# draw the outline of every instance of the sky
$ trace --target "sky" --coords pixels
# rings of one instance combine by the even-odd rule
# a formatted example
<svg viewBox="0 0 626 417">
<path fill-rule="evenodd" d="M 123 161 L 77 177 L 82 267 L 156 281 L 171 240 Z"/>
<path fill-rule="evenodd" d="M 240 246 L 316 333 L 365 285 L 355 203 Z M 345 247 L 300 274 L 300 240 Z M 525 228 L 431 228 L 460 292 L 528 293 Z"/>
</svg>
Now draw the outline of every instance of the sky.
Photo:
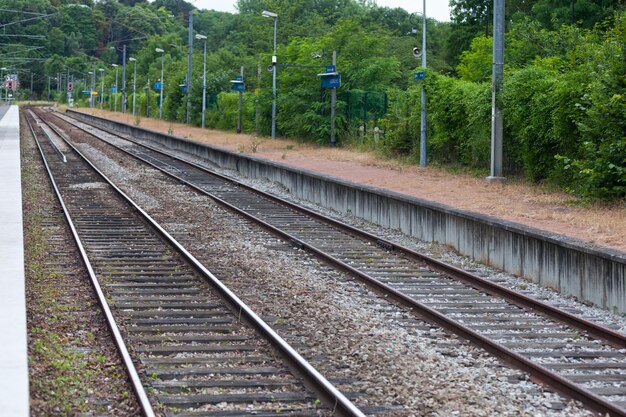
<svg viewBox="0 0 626 417">
<path fill-rule="evenodd" d="M 450 17 L 449 4 L 448 0 L 426 0 L 426 11 L 427 17 L 434 18 L 441 21 L 449 21 Z M 236 12 L 235 6 L 237 0 L 187 0 L 200 9 L 209 9 L 232 12 Z M 422 12 L 422 8 L 423 0 L 376 0 L 376 3 L 380 6 L 395 8 L 400 7 L 410 12 Z"/>
</svg>

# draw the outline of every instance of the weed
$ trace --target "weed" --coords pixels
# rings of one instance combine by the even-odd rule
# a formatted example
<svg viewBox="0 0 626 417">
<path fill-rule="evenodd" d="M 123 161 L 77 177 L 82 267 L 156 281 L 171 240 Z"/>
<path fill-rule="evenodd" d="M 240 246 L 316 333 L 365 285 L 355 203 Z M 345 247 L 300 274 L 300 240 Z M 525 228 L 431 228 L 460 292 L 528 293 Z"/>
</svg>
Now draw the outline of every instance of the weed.
<svg viewBox="0 0 626 417">
<path fill-rule="evenodd" d="M 264 141 L 262 138 L 258 137 L 252 137 L 251 140 L 251 145 L 250 145 L 252 153 L 256 153 L 259 147 Z"/>
</svg>

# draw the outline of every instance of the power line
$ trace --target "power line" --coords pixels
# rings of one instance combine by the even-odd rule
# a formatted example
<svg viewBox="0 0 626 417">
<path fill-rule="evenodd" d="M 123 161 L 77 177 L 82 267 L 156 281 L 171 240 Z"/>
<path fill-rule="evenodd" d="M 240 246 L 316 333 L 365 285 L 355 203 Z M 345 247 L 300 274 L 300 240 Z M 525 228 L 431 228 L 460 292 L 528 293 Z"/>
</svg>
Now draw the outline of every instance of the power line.
<svg viewBox="0 0 626 417">
<path fill-rule="evenodd" d="M 21 37 L 33 39 L 46 39 L 46 37 L 42 35 L 29 35 L 11 34 L 0 34 L 0 37 Z"/>
<path fill-rule="evenodd" d="M 11 22 L 6 24 L 0 25 L 0 28 L 2 28 L 16 24 L 20 23 L 29 22 L 27 21 L 37 20 L 42 18 L 46 18 L 54 15 L 57 13 L 50 13 L 52 14 L 43 15 L 31 18 L 25 19 L 19 21 Z"/>
</svg>

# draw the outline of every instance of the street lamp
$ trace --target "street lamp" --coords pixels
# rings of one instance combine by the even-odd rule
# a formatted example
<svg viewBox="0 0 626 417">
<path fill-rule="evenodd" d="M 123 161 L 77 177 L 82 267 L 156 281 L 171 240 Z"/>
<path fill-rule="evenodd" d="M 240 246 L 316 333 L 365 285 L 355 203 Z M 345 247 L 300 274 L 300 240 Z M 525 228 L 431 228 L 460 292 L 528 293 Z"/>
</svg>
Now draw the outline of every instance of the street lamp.
<svg viewBox="0 0 626 417">
<path fill-rule="evenodd" d="M 101 111 L 103 109 L 104 91 L 104 71 L 106 71 L 102 68 L 99 68 L 99 72 L 101 73 L 101 86 L 100 103 L 100 107 Z"/>
<path fill-rule="evenodd" d="M 161 81 L 160 90 L 160 94 L 159 113 L 159 118 L 162 119 L 163 100 L 164 78 L 164 50 L 160 48 L 155 48 L 155 51 L 162 54 L 162 61 L 161 78 L 160 83 Z"/>
<path fill-rule="evenodd" d="M 426 97 L 424 84 L 422 82 L 421 91 L 421 115 L 420 138 L 420 166 L 424 167 L 427 163 L 427 149 L 426 142 L 427 138 L 426 102 Z M 427 64 L 426 57 L 426 32 L 427 28 L 426 7 L 426 0 L 423 0 L 423 13 L 422 17 L 423 22 L 422 45 L 422 67 L 425 72 Z"/>
<path fill-rule="evenodd" d="M 272 109 L 272 117 L 271 134 L 273 140 L 276 136 L 276 88 L 277 56 L 276 58 L 277 50 L 276 38 L 277 36 L 277 14 L 269 11 L 263 11 L 262 14 L 263 17 L 273 18 L 274 20 L 273 54 L 272 59 L 272 92 L 273 96 Z"/>
<path fill-rule="evenodd" d="M 2 101 L 3 95 L 2 96 L 2 91 L 6 89 L 5 87 L 4 72 L 4 71 L 8 71 L 6 67 L 2 67 L 1 69 L 0 67 L 0 77 L 2 84 L 2 88 L 0 91 L 0 101 Z"/>
<path fill-rule="evenodd" d="M 202 128 L 205 128 L 205 121 L 206 99 L 206 56 L 207 36 L 196 34 L 195 37 L 198 40 L 204 40 L 204 63 L 203 76 L 202 81 L 203 79 L 202 92 Z"/>
<path fill-rule="evenodd" d="M 116 113 L 117 109 L 117 102 L 118 84 L 118 65 L 116 64 L 111 64 L 112 67 L 115 67 L 116 73 L 115 90 L 114 103 L 114 110 Z"/>
<path fill-rule="evenodd" d="M 132 57 L 129 57 L 129 61 L 133 62 L 134 66 L 133 86 L 133 116 L 135 116 L 136 112 L 136 59 Z"/>
<path fill-rule="evenodd" d="M 91 87 L 90 89 L 90 98 L 89 96 L 90 107 L 93 108 L 94 106 L 94 98 L 92 93 L 93 89 Z M 88 73 L 91 77 L 93 81 L 94 76 L 95 78 L 95 73 L 91 71 L 88 72 Z"/>
</svg>

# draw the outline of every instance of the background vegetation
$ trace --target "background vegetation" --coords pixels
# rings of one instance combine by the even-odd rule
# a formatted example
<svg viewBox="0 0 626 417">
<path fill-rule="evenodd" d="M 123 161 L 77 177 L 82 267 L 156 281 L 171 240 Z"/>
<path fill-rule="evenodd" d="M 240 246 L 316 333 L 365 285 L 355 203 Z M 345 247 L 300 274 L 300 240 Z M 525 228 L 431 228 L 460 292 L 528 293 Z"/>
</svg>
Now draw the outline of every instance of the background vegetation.
<svg viewBox="0 0 626 417">
<path fill-rule="evenodd" d="M 264 69 L 271 63 L 272 20 L 261 17 L 262 9 L 278 12 L 278 54 L 280 67 L 278 73 L 278 134 L 326 144 L 329 136 L 329 97 L 316 74 L 329 64 L 332 51 L 338 51 L 337 69 L 342 73 L 337 122 L 340 141 L 362 143 L 395 157 L 417 160 L 420 123 L 420 89 L 423 83 L 428 95 L 428 160 L 484 170 L 489 164 L 491 93 L 491 0 L 452 0 L 452 22 L 428 21 L 428 73 L 424 81 L 414 81 L 413 74 L 421 64 L 411 56 L 411 48 L 421 43 L 421 18 L 403 10 L 379 7 L 369 0 L 238 0 L 239 14 L 200 10 L 194 12 L 194 32 L 207 35 L 207 61 L 208 127 L 235 129 L 237 100 L 228 83 L 244 66 L 246 82 L 244 131 L 269 134 L 271 107 L 271 73 Z M 550 181 L 579 196 L 612 200 L 626 197 L 626 12 L 623 0 L 574 0 L 559 0 L 507 0 L 505 96 L 502 105 L 505 116 L 505 158 L 507 175 L 521 175 L 532 181 Z M 115 83 L 114 63 L 121 65 L 123 44 L 137 61 L 137 108 L 140 115 L 158 116 L 158 94 L 152 86 L 160 78 L 161 62 L 155 47 L 165 48 L 165 85 L 164 118 L 184 121 L 187 98 L 180 88 L 187 71 L 187 20 L 194 6 L 182 0 L 113 0 L 72 2 L 61 0 L 0 0 L 1 15 L 0 64 L 20 74 L 21 97 L 46 98 L 50 81 L 52 99 L 65 102 L 65 81 L 54 80 L 63 74 L 74 77 L 74 101 L 79 105 L 89 104 L 80 91 L 91 88 L 89 70 L 97 72 L 97 91 L 105 84 L 104 107 L 113 108 L 116 96 L 107 92 Z M 193 58 L 192 123 L 201 124 L 202 43 L 197 41 Z M 127 92 L 132 92 L 132 64 L 127 67 Z"/>
</svg>

